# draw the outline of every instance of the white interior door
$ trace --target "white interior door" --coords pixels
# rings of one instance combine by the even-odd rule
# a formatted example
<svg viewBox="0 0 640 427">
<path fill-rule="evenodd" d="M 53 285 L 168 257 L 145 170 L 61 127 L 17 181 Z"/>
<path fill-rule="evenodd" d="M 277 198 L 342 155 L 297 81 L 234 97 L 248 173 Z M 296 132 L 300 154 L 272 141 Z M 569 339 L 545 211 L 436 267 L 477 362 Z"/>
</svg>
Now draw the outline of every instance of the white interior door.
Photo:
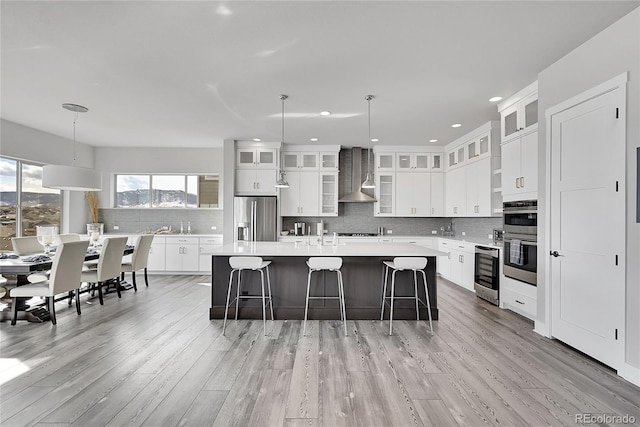
<svg viewBox="0 0 640 427">
<path fill-rule="evenodd" d="M 619 88 L 562 111 L 551 116 L 551 202 L 550 209 L 551 231 L 550 275 L 551 279 L 551 335 L 612 367 L 620 366 L 624 355 L 622 340 L 625 306 L 624 246 L 625 242 L 624 180 L 625 160 L 625 119 L 616 117 L 625 104 L 624 89 Z"/>
</svg>

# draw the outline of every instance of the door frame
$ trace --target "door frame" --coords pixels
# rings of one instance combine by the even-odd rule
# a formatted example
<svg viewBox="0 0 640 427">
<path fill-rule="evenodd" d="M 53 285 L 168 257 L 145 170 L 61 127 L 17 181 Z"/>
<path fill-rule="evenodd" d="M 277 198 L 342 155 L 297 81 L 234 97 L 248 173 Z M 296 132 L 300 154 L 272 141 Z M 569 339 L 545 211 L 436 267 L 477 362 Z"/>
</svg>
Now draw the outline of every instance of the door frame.
<svg viewBox="0 0 640 427">
<path fill-rule="evenodd" d="M 628 71 L 617 76 L 545 110 L 546 129 L 545 134 L 545 165 L 547 173 L 545 175 L 545 229 L 543 251 L 545 272 L 544 277 L 544 324 L 542 325 L 536 322 L 536 332 L 552 339 L 552 293 L 551 284 L 552 280 L 551 261 L 548 255 L 551 250 L 551 158 L 552 129 L 551 122 L 554 115 L 580 104 L 620 88 L 624 97 L 624 102 L 621 103 L 620 112 L 620 117 L 626 120 Z M 621 308 L 625 311 L 622 316 L 625 320 L 620 327 L 619 335 L 621 354 L 619 366 L 612 366 L 618 370 L 622 369 L 625 362 L 626 338 L 626 301 Z M 626 200 L 626 159 L 623 159 L 621 166 L 625 172 L 620 182 L 620 191 Z M 620 255 L 622 262 L 621 268 L 626 268 L 626 243 Z M 626 221 L 619 225 L 626 231 Z M 626 271 L 624 275 L 625 279 L 624 287 L 626 292 Z M 625 145 L 625 158 L 626 156 L 626 143 Z M 623 215 L 626 217 L 626 210 Z"/>
</svg>

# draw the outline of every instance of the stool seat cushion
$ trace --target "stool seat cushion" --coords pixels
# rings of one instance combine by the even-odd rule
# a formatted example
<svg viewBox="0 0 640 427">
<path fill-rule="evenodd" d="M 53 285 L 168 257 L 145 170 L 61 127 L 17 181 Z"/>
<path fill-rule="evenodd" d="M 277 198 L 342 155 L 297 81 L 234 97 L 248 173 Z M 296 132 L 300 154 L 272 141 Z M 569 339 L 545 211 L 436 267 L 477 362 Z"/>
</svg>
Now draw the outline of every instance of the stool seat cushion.
<svg viewBox="0 0 640 427">
<path fill-rule="evenodd" d="M 339 257 L 310 257 L 306 264 L 312 269 L 315 270 L 337 270 L 341 268 L 343 260 Z"/>
<path fill-rule="evenodd" d="M 395 257 L 393 261 L 394 266 L 388 265 L 392 268 L 399 270 L 421 270 L 425 268 L 427 264 L 427 257 Z"/>
<path fill-rule="evenodd" d="M 271 261 L 263 261 L 262 257 L 240 256 L 229 257 L 229 262 L 230 266 L 234 269 L 249 269 L 254 270 L 261 269 L 265 267 L 271 263 Z"/>
</svg>

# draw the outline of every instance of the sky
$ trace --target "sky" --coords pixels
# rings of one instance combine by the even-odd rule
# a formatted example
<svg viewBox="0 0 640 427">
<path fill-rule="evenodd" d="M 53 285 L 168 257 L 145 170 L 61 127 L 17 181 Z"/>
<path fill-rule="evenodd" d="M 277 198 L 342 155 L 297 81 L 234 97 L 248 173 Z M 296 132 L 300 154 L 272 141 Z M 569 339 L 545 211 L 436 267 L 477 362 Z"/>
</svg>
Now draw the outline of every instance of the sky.
<svg viewBox="0 0 640 427">
<path fill-rule="evenodd" d="M 42 167 L 40 166 L 23 163 L 22 180 L 23 178 L 22 189 L 23 192 L 27 192 L 50 193 L 54 194 L 59 193 L 59 190 L 45 188 L 41 187 L 42 177 Z M 17 161 L 4 158 L 0 158 L 0 191 L 5 192 L 9 192 L 16 191 L 16 173 Z"/>
</svg>

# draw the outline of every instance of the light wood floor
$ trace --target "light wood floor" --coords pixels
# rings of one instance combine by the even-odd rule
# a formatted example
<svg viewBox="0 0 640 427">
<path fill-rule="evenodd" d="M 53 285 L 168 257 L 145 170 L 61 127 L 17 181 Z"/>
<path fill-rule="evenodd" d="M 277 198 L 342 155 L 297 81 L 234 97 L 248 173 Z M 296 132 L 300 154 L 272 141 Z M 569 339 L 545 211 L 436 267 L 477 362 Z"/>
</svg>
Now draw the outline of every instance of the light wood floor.
<svg viewBox="0 0 640 427">
<path fill-rule="evenodd" d="M 440 321 L 436 322 L 434 338 L 428 334 L 427 322 L 394 321 L 395 336 L 387 336 L 388 323 L 376 321 L 349 321 L 346 339 L 340 321 L 309 322 L 307 338 L 301 335 L 301 321 L 268 321 L 269 336 L 263 337 L 262 321 L 230 321 L 226 337 L 221 335 L 222 320 L 208 320 L 210 288 L 204 285 L 211 279 L 203 276 L 150 276 L 151 287 L 123 293 L 122 300 L 109 293 L 103 306 L 84 303 L 81 317 L 64 302 L 58 303 L 58 325 L 20 323 L 13 327 L 8 323 L 0 324 L 1 366 L 1 426 L 237 426 L 260 425 L 287 426 L 468 426 L 575 425 L 575 413 L 631 414 L 640 423 L 640 389 L 623 381 L 610 370 L 559 343 L 548 340 L 532 332 L 532 322 L 488 304 L 467 291 L 441 280 L 439 284 Z"/>
</svg>

